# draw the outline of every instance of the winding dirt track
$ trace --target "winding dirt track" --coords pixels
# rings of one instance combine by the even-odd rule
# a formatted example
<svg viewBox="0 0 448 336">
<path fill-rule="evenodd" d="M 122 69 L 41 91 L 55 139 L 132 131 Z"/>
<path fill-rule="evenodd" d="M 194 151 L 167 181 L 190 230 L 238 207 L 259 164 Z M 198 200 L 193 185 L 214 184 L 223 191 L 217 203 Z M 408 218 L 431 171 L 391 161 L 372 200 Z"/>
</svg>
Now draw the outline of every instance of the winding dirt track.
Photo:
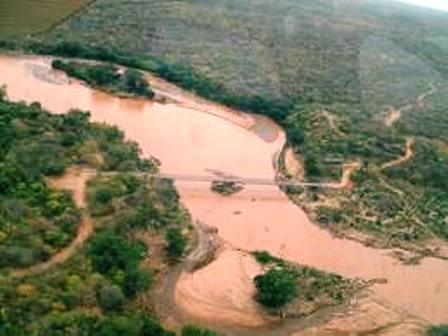
<svg viewBox="0 0 448 336">
<path fill-rule="evenodd" d="M 406 138 L 405 148 L 405 152 L 403 156 L 398 157 L 398 158 L 391 161 L 383 164 L 381 167 L 382 170 L 393 167 L 398 166 L 410 160 L 411 160 L 414 155 L 414 152 L 413 147 L 415 143 L 414 139 L 411 137 L 407 137 L 409 138 Z"/>
<path fill-rule="evenodd" d="M 58 178 L 49 179 L 49 183 L 53 188 L 67 190 L 72 192 L 76 206 L 82 210 L 81 220 L 76 237 L 69 245 L 54 255 L 46 262 L 22 269 L 18 269 L 11 272 L 9 276 L 16 278 L 21 278 L 42 273 L 57 265 L 61 264 L 67 261 L 76 251 L 90 236 L 93 232 L 93 227 L 92 220 L 85 209 L 85 197 L 86 183 L 96 172 L 90 169 L 76 168 L 71 168 L 62 177 Z"/>
<path fill-rule="evenodd" d="M 412 109 L 416 104 L 420 109 L 424 107 L 424 100 L 437 92 L 437 88 L 433 82 L 429 82 L 429 90 L 417 97 L 415 103 L 408 104 L 398 108 L 392 107 L 394 106 L 389 107 L 389 111 L 388 114 L 384 120 L 384 124 L 388 127 L 393 126 L 401 117 L 403 113 L 408 111 Z"/>
<path fill-rule="evenodd" d="M 322 114 L 327 121 L 332 131 L 338 136 L 344 136 L 344 133 L 341 131 L 336 123 L 335 118 L 336 117 L 329 112 L 325 110 L 322 113 Z"/>
</svg>

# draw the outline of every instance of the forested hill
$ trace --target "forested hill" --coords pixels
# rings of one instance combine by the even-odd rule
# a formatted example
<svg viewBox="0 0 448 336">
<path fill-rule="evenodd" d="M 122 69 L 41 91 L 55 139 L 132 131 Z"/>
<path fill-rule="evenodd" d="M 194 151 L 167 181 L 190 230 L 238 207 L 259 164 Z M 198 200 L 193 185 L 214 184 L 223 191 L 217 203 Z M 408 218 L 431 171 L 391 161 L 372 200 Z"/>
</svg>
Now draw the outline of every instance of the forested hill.
<svg viewBox="0 0 448 336">
<path fill-rule="evenodd" d="M 125 1 L 98 0 L 82 14 L 70 20 L 50 33 L 47 38 L 76 39 L 114 46 L 121 50 L 132 51 L 137 54 L 150 54 L 162 57 L 166 60 L 192 66 L 214 81 L 221 83 L 234 92 L 242 90 L 247 93 L 328 101 L 356 100 L 361 99 L 365 73 L 371 69 L 369 58 L 381 58 L 383 53 L 394 55 L 398 53 L 417 58 L 424 66 L 432 68 L 448 79 L 448 14 L 416 7 L 388 0 L 381 1 L 365 0 L 282 0 L 278 1 L 262 0 L 233 0 L 219 1 L 207 0 L 167 1 L 163 0 Z M 417 75 L 420 66 L 409 64 Z"/>
</svg>

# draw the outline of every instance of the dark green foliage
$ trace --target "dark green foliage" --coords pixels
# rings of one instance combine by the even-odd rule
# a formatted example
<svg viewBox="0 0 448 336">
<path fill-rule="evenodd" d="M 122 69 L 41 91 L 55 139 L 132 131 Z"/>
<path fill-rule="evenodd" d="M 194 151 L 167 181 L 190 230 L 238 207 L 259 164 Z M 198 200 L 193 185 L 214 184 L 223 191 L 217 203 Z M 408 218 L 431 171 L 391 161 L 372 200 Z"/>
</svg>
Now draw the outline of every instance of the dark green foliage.
<svg viewBox="0 0 448 336">
<path fill-rule="evenodd" d="M 186 239 L 179 228 L 169 228 L 166 233 L 166 243 L 165 250 L 168 258 L 170 262 L 175 263 L 181 259 L 185 252 L 187 242 Z"/>
<path fill-rule="evenodd" d="M 94 87 L 103 88 L 113 93 L 125 93 L 143 97 L 152 98 L 154 94 L 146 80 L 144 79 L 139 71 L 132 69 L 127 69 L 122 75 L 117 67 L 108 63 L 102 64 L 94 64 L 72 61 L 64 61 L 56 59 L 52 63 L 52 68 L 64 71 L 70 76 L 81 80 Z"/>
<path fill-rule="evenodd" d="M 124 85 L 127 91 L 135 93 L 138 95 L 151 98 L 154 97 L 154 92 L 150 88 L 148 82 L 144 79 L 139 71 L 132 69 L 127 69 L 123 75 Z"/>
<path fill-rule="evenodd" d="M 256 299 L 262 304 L 269 308 L 277 309 L 282 307 L 293 300 L 297 295 L 297 276 L 293 270 L 287 268 L 281 269 L 276 269 L 274 268 L 261 275 L 256 276 L 254 279 L 255 286 L 257 290 Z"/>
<path fill-rule="evenodd" d="M 117 69 L 112 65 L 108 64 L 102 64 L 98 65 L 95 65 L 87 68 L 86 73 L 88 79 L 89 77 L 94 84 L 99 86 L 106 85 L 113 83 L 118 80 L 119 76 L 117 73 Z"/>
<path fill-rule="evenodd" d="M 269 252 L 265 251 L 254 251 L 256 252 L 252 252 L 252 254 L 259 263 L 263 265 L 275 264 L 280 266 L 284 265 L 284 263 L 282 259 L 276 257 L 271 255 Z"/>
<path fill-rule="evenodd" d="M 336 274 L 323 272 L 311 267 L 299 265 L 293 265 L 264 251 L 255 251 L 252 254 L 256 259 L 265 269 L 264 273 L 254 278 L 255 287 L 257 288 L 256 299 L 268 308 L 277 309 L 286 308 L 286 313 L 291 310 L 295 316 L 300 315 L 306 316 L 312 314 L 318 309 L 324 306 L 340 304 L 352 295 L 356 289 L 361 288 L 362 284 L 356 282 L 342 277 Z"/>
<path fill-rule="evenodd" d="M 134 298 L 137 293 L 141 293 L 147 291 L 150 287 L 153 280 L 153 276 L 151 272 L 147 270 L 143 270 L 138 268 L 134 268 L 130 269 L 127 269 L 124 276 L 123 283 L 123 290 L 126 296 L 130 298 Z"/>
<path fill-rule="evenodd" d="M 88 313 L 72 312 L 66 312 L 62 313 L 52 313 L 47 318 L 40 322 L 39 322 L 34 335 L 39 336 L 92 336 L 97 330 L 99 317 Z"/>
<path fill-rule="evenodd" d="M 163 329 L 159 322 L 150 317 L 146 315 L 142 316 L 142 321 L 141 336 L 175 336 L 175 332 L 170 332 Z"/>
<path fill-rule="evenodd" d="M 109 312 L 114 311 L 121 311 L 126 301 L 125 297 L 123 293 L 120 288 L 116 285 L 106 285 L 99 291 L 98 295 L 98 299 L 100 307 L 105 311 Z"/>
<path fill-rule="evenodd" d="M 75 41 L 61 41 L 57 43 L 50 43 L 34 42 L 32 41 L 25 44 L 25 49 L 33 53 L 47 55 L 54 55 L 66 57 L 81 58 L 96 60 L 120 64 L 132 67 L 138 67 L 139 63 L 136 57 L 119 52 L 108 47 L 97 46 L 83 42 Z"/>
<path fill-rule="evenodd" d="M 433 326 L 428 328 L 427 333 L 428 336 L 448 336 L 448 325 L 442 325 L 440 326 Z"/>
<path fill-rule="evenodd" d="M 317 211 L 319 222 L 325 225 L 330 225 L 332 224 L 341 222 L 343 216 L 341 212 L 341 210 L 333 208 L 322 206 L 320 206 L 317 210 Z"/>
<path fill-rule="evenodd" d="M 119 78 L 119 76 L 117 73 L 117 68 L 109 64 L 105 64 L 85 65 L 81 63 L 71 62 L 65 62 L 61 60 L 54 60 L 52 63 L 52 68 L 60 70 L 65 71 L 69 76 L 77 78 L 82 80 L 91 85 L 98 86 L 102 86 L 114 84 Z"/>
<path fill-rule="evenodd" d="M 211 331 L 207 329 L 204 329 L 200 327 L 193 325 L 187 325 L 183 327 L 181 332 L 181 336 L 217 336 L 217 333 Z"/>
<path fill-rule="evenodd" d="M 113 316 L 108 318 L 102 322 L 100 327 L 99 334 L 101 336 L 124 336 L 122 335 L 131 336 L 139 336 L 139 332 L 140 330 L 139 325 L 139 321 L 135 317 L 119 316 Z"/>
<path fill-rule="evenodd" d="M 96 235 L 92 240 L 90 245 L 90 249 L 92 257 L 92 265 L 95 270 L 103 274 L 109 274 L 117 270 L 123 270 L 136 268 L 143 255 L 140 246 L 134 244 L 122 236 L 112 231 L 105 231 Z"/>
</svg>

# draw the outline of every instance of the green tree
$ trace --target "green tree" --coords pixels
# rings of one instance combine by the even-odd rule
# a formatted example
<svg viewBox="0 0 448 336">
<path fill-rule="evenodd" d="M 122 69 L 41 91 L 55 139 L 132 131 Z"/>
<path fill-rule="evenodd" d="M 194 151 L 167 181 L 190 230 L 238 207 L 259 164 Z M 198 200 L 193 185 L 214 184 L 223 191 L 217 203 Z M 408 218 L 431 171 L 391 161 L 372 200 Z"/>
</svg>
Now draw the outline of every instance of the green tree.
<svg viewBox="0 0 448 336">
<path fill-rule="evenodd" d="M 142 321 L 142 325 L 140 333 L 140 336 L 175 336 L 174 332 L 167 331 L 161 326 L 159 322 L 147 315 L 143 315 L 141 319 Z"/>
<path fill-rule="evenodd" d="M 98 322 L 98 317 L 92 314 L 77 312 L 65 312 L 63 313 L 52 313 L 45 318 L 38 322 L 33 335 L 40 336 L 89 336 L 95 334 L 96 329 Z M 0 333 L 1 335 L 1 328 Z"/>
<path fill-rule="evenodd" d="M 204 329 L 194 325 L 187 325 L 183 327 L 181 332 L 181 336 L 217 336 L 217 334 L 207 329 Z"/>
<path fill-rule="evenodd" d="M 103 310 L 107 312 L 112 311 L 121 311 L 126 301 L 125 297 L 119 286 L 115 285 L 107 285 L 100 289 L 98 296 L 99 304 Z"/>
<path fill-rule="evenodd" d="M 294 299 L 297 295 L 297 276 L 293 270 L 287 268 L 281 269 L 276 269 L 274 268 L 269 270 L 264 274 L 256 276 L 254 279 L 255 286 L 257 290 L 256 298 L 260 303 L 269 308 L 279 309 Z"/>
<path fill-rule="evenodd" d="M 428 327 L 427 335 L 430 336 L 448 336 L 448 325 L 442 325 L 438 326 L 433 326 L 429 328 Z"/>
<path fill-rule="evenodd" d="M 127 91 L 136 93 L 137 94 L 151 98 L 154 96 L 154 92 L 150 88 L 148 82 L 144 79 L 139 71 L 132 69 L 128 69 L 124 74 L 124 80 L 126 85 Z"/>
<path fill-rule="evenodd" d="M 99 336 L 139 336 L 140 330 L 140 324 L 137 319 L 133 317 L 119 316 L 115 316 L 106 319 L 101 323 Z"/>
<path fill-rule="evenodd" d="M 138 262 L 142 256 L 141 248 L 124 237 L 112 231 L 103 231 L 95 236 L 92 240 L 90 248 L 92 265 L 95 270 L 101 273 L 105 274 L 117 269 L 122 270 L 137 268 Z"/>
<path fill-rule="evenodd" d="M 117 73 L 117 69 L 112 65 L 108 64 L 100 64 L 102 65 L 98 65 L 87 68 L 87 74 L 96 85 L 104 85 L 116 82 L 119 77 Z"/>
<path fill-rule="evenodd" d="M 186 240 L 184 236 L 179 228 L 171 228 L 167 230 L 165 238 L 166 242 L 165 248 L 168 258 L 170 262 L 175 263 L 179 261 L 182 257 L 185 251 L 186 245 Z"/>
<path fill-rule="evenodd" d="M 131 270 L 126 270 L 123 282 L 123 291 L 127 297 L 134 297 L 137 293 L 142 292 L 148 290 L 152 283 L 153 277 L 151 272 L 147 270 L 135 269 L 129 269 Z"/>
</svg>

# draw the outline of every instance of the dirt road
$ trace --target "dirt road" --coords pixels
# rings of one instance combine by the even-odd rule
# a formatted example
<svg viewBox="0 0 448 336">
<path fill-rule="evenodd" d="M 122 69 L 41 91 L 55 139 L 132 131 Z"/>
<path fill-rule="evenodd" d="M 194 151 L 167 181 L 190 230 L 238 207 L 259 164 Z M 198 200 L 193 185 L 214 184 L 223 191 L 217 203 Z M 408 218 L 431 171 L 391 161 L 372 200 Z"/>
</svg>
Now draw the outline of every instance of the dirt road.
<svg viewBox="0 0 448 336">
<path fill-rule="evenodd" d="M 21 278 L 32 275 L 42 273 L 57 265 L 61 264 L 67 261 L 76 251 L 90 236 L 93 232 L 93 225 L 91 217 L 89 216 L 84 208 L 86 204 L 85 197 L 86 183 L 95 173 L 92 169 L 78 168 L 71 168 L 60 178 L 49 179 L 49 184 L 54 188 L 68 190 L 72 193 L 76 206 L 82 210 L 81 220 L 76 237 L 69 245 L 58 252 L 47 261 L 27 268 L 13 270 L 10 274 L 11 277 L 17 278 Z"/>
</svg>

